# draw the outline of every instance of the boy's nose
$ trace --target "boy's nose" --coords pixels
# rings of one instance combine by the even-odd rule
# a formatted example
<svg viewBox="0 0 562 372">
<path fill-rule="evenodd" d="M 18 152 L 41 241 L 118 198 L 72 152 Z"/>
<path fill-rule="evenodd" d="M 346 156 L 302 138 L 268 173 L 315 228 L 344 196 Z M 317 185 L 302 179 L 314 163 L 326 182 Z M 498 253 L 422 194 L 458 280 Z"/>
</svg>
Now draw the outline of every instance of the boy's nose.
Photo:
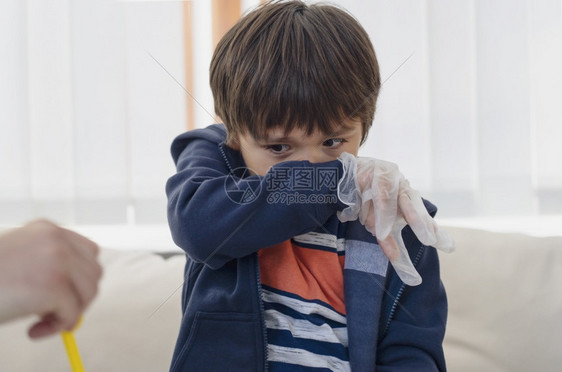
<svg viewBox="0 0 562 372">
<path fill-rule="evenodd" d="M 303 151 L 301 155 L 299 160 L 304 160 L 308 161 L 312 163 L 317 163 L 326 162 L 331 160 L 324 151 L 323 152 L 321 148 L 311 148 Z"/>
</svg>

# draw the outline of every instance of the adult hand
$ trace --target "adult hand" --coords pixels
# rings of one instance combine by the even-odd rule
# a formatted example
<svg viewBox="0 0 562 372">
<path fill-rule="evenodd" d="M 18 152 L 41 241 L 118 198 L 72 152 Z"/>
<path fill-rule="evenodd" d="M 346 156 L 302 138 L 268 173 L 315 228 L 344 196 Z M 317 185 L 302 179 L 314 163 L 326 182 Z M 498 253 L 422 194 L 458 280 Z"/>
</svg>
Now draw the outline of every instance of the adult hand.
<svg viewBox="0 0 562 372">
<path fill-rule="evenodd" d="M 53 334 L 62 330 L 69 330 L 74 327 L 80 316 L 96 295 L 102 270 L 97 260 L 98 248 L 96 244 L 75 232 L 62 228 L 48 221 L 41 220 L 30 223 L 20 228 L 12 230 L 0 236 L 0 323 L 6 321 L 29 315 L 36 315 L 40 318 L 32 325 L 28 332 L 30 337 L 37 338 Z"/>
<path fill-rule="evenodd" d="M 445 231 L 441 230 L 427 211 L 418 191 L 410 187 L 409 183 L 399 171 L 396 164 L 381 160 L 369 158 L 357 158 L 350 154 L 342 153 L 339 159 L 343 163 L 344 175 L 338 186 L 338 197 L 349 206 L 337 215 L 343 222 L 358 219 L 370 233 L 377 237 L 377 241 L 402 280 L 409 285 L 417 285 L 421 283 L 421 278 L 415 269 L 409 257 L 400 232 L 406 224 L 410 225 L 417 238 L 425 245 L 431 246 L 446 252 L 452 252 L 454 248 L 454 241 Z"/>
</svg>

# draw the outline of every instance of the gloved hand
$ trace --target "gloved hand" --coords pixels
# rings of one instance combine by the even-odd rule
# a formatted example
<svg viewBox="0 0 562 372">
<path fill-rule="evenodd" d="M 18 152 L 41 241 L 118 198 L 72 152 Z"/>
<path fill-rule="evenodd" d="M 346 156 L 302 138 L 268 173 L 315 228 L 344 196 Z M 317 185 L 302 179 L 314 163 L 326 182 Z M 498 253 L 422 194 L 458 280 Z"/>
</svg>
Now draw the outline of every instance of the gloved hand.
<svg viewBox="0 0 562 372">
<path fill-rule="evenodd" d="M 432 246 L 445 252 L 452 252 L 454 248 L 454 242 L 448 233 L 438 228 L 437 224 L 428 213 L 418 191 L 411 188 L 409 183 L 399 171 L 397 164 L 377 159 L 356 157 L 348 153 L 342 153 L 338 159 L 342 162 L 344 174 L 338 185 L 338 198 L 349 206 L 342 211 L 338 212 L 338 218 L 343 222 L 359 219 L 366 229 L 377 238 L 378 243 L 403 282 L 408 285 L 418 285 L 423 281 L 411 262 L 401 235 L 402 230 L 408 223 L 418 239 L 425 245 Z"/>
</svg>

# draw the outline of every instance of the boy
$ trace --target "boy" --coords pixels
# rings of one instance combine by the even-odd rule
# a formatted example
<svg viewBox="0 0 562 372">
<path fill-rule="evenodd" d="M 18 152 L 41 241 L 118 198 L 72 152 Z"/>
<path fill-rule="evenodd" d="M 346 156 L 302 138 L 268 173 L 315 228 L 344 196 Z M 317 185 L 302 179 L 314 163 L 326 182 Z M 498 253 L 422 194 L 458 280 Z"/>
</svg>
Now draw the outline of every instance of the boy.
<svg viewBox="0 0 562 372">
<path fill-rule="evenodd" d="M 211 63 L 211 84 L 217 113 L 225 123 L 186 133 L 175 139 L 171 150 L 178 172 L 167 182 L 169 224 L 175 241 L 187 254 L 182 302 L 183 318 L 170 371 L 291 371 L 296 370 L 413 371 L 446 370 L 442 348 L 447 312 L 446 296 L 439 277 L 437 251 L 420 243 L 408 227 L 399 235 L 404 224 L 390 211 L 390 226 L 385 208 L 398 200 L 404 215 L 409 191 L 421 203 L 394 167 L 379 167 L 373 159 L 355 159 L 359 147 L 366 137 L 373 119 L 380 82 L 377 60 L 367 34 L 352 16 L 334 6 L 308 4 L 298 1 L 268 3 L 243 17 L 219 42 Z M 408 288 L 396 272 L 408 281 L 399 253 L 388 247 L 404 244 L 424 282 Z M 374 235 L 388 236 L 391 228 L 394 234 L 378 242 Z M 423 220 L 423 216 L 413 214 L 407 220 Z M 428 203 L 428 211 L 435 214 L 436 208 Z"/>
</svg>

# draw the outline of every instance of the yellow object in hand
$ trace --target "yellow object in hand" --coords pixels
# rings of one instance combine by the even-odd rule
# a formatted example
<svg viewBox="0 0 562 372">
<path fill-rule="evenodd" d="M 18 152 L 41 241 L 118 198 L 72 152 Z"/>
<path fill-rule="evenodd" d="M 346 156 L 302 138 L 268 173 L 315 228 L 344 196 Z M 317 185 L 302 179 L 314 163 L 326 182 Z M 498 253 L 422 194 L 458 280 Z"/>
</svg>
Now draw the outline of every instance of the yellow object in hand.
<svg viewBox="0 0 562 372">
<path fill-rule="evenodd" d="M 67 353 L 71 367 L 72 372 L 84 372 L 84 368 L 81 359 L 74 336 L 72 331 L 62 331 L 61 334 L 65 348 L 66 348 Z M 79 326 L 81 324 L 82 318 L 80 318 L 77 324 L 73 330 L 76 330 Z"/>
</svg>

